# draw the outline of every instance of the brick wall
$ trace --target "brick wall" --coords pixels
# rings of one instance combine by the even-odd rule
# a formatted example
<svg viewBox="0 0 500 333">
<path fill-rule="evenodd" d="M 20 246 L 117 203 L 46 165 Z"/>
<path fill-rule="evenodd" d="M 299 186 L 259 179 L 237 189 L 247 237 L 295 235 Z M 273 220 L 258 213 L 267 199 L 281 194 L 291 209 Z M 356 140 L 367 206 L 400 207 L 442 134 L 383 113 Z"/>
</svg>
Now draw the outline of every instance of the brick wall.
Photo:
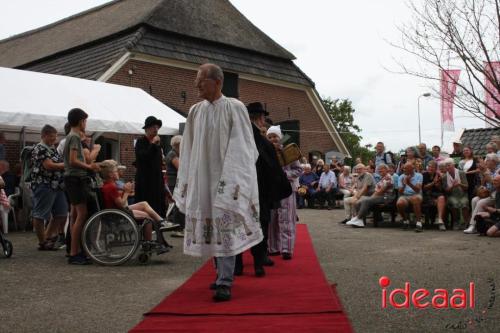
<svg viewBox="0 0 500 333">
<path fill-rule="evenodd" d="M 118 84 L 137 87 L 142 89 L 169 106 L 185 114 L 189 111 L 190 106 L 199 101 L 194 84 L 196 71 L 177 68 L 135 60 L 131 60 L 126 64 L 107 82 Z M 239 86 L 240 100 L 246 104 L 250 102 L 259 101 L 266 104 L 271 119 L 275 122 L 279 122 L 287 120 L 299 120 L 301 131 L 327 131 L 313 106 L 304 91 L 252 81 L 239 79 Z M 311 151 L 317 151 L 324 152 L 337 149 L 331 137 L 326 133 L 319 133 L 300 132 L 301 149 L 305 156 Z M 135 158 L 133 143 L 138 136 L 134 135 L 121 135 L 120 163 L 127 166 L 126 179 L 134 179 L 135 169 L 132 164 Z M 7 141 L 6 148 L 7 158 L 12 167 L 19 162 L 20 146 L 19 141 Z M 131 77 L 128 73 L 129 69 L 133 69 L 134 73 Z M 182 96 L 185 92 L 185 101 Z"/>
<path fill-rule="evenodd" d="M 135 60 L 131 60 L 126 64 L 107 82 L 133 86 L 142 89 L 169 106 L 187 115 L 190 106 L 199 101 L 194 84 L 196 71 L 183 69 Z M 268 110 L 274 122 L 280 122 L 286 120 L 299 120 L 301 131 L 327 131 L 319 116 L 304 91 L 252 81 L 239 79 L 239 86 L 240 99 L 246 104 L 250 102 L 259 101 L 266 104 Z M 301 132 L 301 149 L 304 154 L 314 150 L 324 152 L 338 149 L 328 133 L 319 133 Z M 128 75 L 129 69 L 133 69 L 134 75 Z M 182 96 L 183 91 L 186 96 L 185 102 Z"/>
</svg>

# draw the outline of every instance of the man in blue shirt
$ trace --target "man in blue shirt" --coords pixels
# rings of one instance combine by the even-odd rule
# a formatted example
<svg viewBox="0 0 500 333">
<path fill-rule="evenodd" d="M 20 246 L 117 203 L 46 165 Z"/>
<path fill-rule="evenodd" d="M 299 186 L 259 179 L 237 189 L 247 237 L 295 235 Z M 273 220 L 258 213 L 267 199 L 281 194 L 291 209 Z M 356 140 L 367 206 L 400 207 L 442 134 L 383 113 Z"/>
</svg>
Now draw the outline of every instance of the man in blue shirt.
<svg viewBox="0 0 500 333">
<path fill-rule="evenodd" d="M 337 180 L 334 172 L 330 171 L 330 165 L 325 163 L 323 171 L 319 181 L 319 186 L 317 196 L 321 208 L 323 208 L 325 201 L 327 202 L 327 208 L 331 210 L 331 203 L 334 198 L 334 195 L 338 192 L 337 185 Z"/>
<path fill-rule="evenodd" d="M 397 208 L 399 213 L 403 219 L 403 229 L 407 230 L 409 226 L 409 221 L 407 212 L 407 208 L 410 204 L 416 217 L 416 227 L 415 231 L 419 232 L 423 231 L 421 218 L 422 186 L 423 178 L 422 174 L 415 172 L 414 167 L 412 163 L 406 163 L 403 168 L 404 172 L 398 179 L 399 198 L 397 202 Z"/>
</svg>

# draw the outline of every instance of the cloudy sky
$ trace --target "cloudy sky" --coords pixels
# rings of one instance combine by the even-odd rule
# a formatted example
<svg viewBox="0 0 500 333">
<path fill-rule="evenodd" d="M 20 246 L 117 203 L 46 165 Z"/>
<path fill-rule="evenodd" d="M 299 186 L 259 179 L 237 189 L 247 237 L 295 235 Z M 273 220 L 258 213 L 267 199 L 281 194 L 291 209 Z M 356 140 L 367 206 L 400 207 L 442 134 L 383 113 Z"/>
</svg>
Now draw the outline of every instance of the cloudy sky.
<svg viewBox="0 0 500 333">
<path fill-rule="evenodd" d="M 355 110 L 355 123 L 362 127 L 363 144 L 384 141 L 389 150 L 395 151 L 418 142 L 417 100 L 419 95 L 428 91 L 429 82 L 399 74 L 394 74 L 386 69 L 397 70 L 393 57 L 400 58 L 405 56 L 389 45 L 387 41 L 397 41 L 400 37 L 396 27 L 410 18 L 410 14 L 403 0 L 383 0 L 379 1 L 363 0 L 344 1 L 304 0 L 230 0 L 234 5 L 259 28 L 297 57 L 296 63 L 315 83 L 320 96 L 352 100 Z M 19 0 L 13 1 L 1 0 L 0 5 L 0 39 L 44 25 L 109 1 L 105 0 Z M 429 145 L 440 144 L 440 130 L 439 97 L 420 98 L 422 141 Z M 461 129 L 484 127 L 484 122 L 470 117 L 465 113 L 455 109 L 455 132 L 445 132 L 444 148 L 449 149 L 451 141 L 460 135 Z M 408 63 L 412 62 L 412 58 L 404 58 Z"/>
</svg>

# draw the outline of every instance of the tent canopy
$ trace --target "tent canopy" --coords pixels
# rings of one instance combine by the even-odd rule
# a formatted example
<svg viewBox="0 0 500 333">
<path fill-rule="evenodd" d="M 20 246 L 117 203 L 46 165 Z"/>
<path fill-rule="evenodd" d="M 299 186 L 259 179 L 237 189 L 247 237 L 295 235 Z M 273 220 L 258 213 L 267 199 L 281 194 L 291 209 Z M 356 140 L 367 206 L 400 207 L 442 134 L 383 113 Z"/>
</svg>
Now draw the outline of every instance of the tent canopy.
<svg viewBox="0 0 500 333">
<path fill-rule="evenodd" d="M 152 114 L 164 123 L 158 134 L 167 135 L 173 135 L 178 133 L 179 123 L 185 122 L 185 118 L 139 88 L 130 87 L 63 76 L 4 68 L 0 67 L 0 127 L 7 129 L 23 129 L 38 131 L 47 123 L 61 131 L 67 121 L 67 112 L 73 108 L 82 108 L 89 116 L 87 123 L 87 130 L 91 132 L 107 132 L 129 134 L 139 134 L 144 133 L 143 127 L 145 119 Z"/>
</svg>

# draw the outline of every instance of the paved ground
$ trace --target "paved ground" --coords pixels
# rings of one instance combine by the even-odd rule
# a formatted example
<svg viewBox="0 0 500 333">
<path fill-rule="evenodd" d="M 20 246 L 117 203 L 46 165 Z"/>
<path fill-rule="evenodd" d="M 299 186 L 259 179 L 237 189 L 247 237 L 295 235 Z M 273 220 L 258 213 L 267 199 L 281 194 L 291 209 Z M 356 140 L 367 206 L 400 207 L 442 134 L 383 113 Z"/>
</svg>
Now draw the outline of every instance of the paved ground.
<svg viewBox="0 0 500 333">
<path fill-rule="evenodd" d="M 455 231 L 440 232 L 435 230 L 427 230 L 420 234 L 388 227 L 356 229 L 339 225 L 336 221 L 341 219 L 341 210 L 300 210 L 301 222 L 308 224 L 320 262 L 328 279 L 336 285 L 342 301 L 356 332 L 497 332 L 500 318 L 500 299 L 495 301 L 494 284 L 500 284 L 500 267 L 498 258 L 500 239 L 488 239 Z M 0 258 L 0 332 L 126 332 L 142 319 L 142 314 L 150 309 L 187 279 L 204 261 L 199 259 L 181 255 L 181 240 L 173 239 L 175 247 L 172 253 L 159 257 L 147 267 L 133 263 L 118 267 L 87 266 L 79 267 L 66 265 L 63 252 L 40 252 L 35 249 L 35 235 L 28 233 L 10 233 L 9 238 L 14 244 L 15 255 L 9 260 Z M 389 289 L 403 287 L 406 281 L 411 282 L 411 288 L 443 289 L 466 288 L 471 280 L 476 283 L 476 307 L 472 310 L 451 310 L 381 309 L 381 290 L 377 281 L 383 274 L 393 280 Z M 494 302 L 489 310 L 488 302 Z"/>
</svg>

